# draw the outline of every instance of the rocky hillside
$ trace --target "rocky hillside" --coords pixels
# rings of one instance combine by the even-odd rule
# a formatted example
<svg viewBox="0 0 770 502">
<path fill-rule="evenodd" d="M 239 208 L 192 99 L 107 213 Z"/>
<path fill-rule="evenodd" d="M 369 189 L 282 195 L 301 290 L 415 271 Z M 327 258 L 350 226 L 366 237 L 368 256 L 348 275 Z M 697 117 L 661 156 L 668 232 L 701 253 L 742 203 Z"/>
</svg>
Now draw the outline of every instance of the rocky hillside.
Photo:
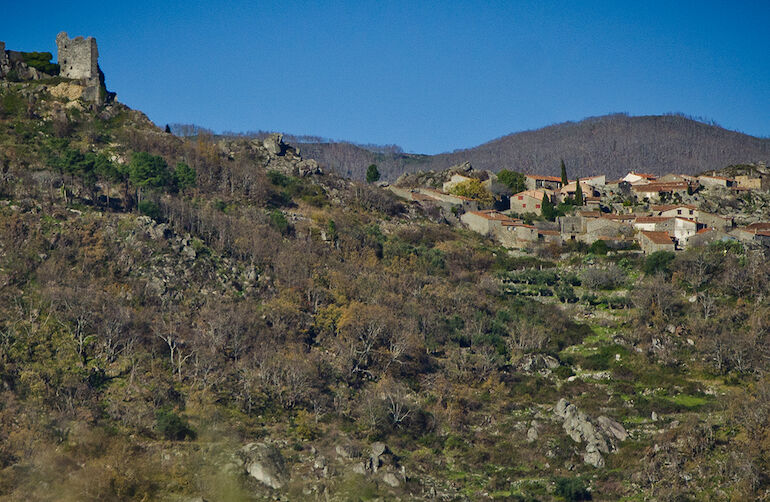
<svg viewBox="0 0 770 502">
<path fill-rule="evenodd" d="M 770 341 L 770 267 L 763 251 L 726 243 L 678 254 L 607 253 L 606 248 L 540 246 L 514 255 L 478 234 L 453 227 L 378 188 L 336 176 L 276 136 L 248 139 L 179 138 L 155 127 L 141 113 L 114 102 L 101 106 L 51 91 L 63 81 L 0 82 L 0 500 L 19 501 L 490 500 L 766 500 L 770 495 L 770 380 L 767 375 Z"/>
<path fill-rule="evenodd" d="M 475 168 L 496 171 L 504 168 L 526 173 L 539 173 L 559 176 L 560 159 L 564 159 L 571 175 L 581 176 L 605 173 L 609 179 L 621 177 L 631 170 L 661 174 L 676 172 L 692 174 L 723 168 L 729 165 L 754 162 L 770 162 L 770 139 L 757 138 L 677 115 L 630 117 L 622 113 L 555 125 L 536 130 L 511 134 L 470 149 L 430 156 L 395 153 L 375 153 L 349 143 L 319 143 L 302 145 L 302 149 L 325 166 L 334 167 L 338 172 L 356 179 L 363 179 L 368 165 L 375 162 L 386 180 L 395 180 L 401 173 L 422 170 L 441 170 L 469 160 Z"/>
</svg>

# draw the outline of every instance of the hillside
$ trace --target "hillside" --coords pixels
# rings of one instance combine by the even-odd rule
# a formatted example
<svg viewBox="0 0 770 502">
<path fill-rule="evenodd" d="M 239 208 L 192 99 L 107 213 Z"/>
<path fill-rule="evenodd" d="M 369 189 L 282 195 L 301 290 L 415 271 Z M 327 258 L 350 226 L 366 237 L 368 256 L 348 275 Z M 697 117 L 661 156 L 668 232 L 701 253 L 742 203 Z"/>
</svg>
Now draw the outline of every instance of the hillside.
<svg viewBox="0 0 770 502">
<path fill-rule="evenodd" d="M 309 154 L 270 135 L 264 138 L 180 138 L 154 126 L 145 115 L 114 101 L 83 101 L 78 79 L 46 75 L 31 81 L 0 81 L 0 501 L 261 501 L 438 500 L 442 501 L 767 500 L 770 495 L 770 303 L 770 266 L 762 249 L 727 242 L 679 253 L 614 252 L 570 244 L 511 252 L 478 233 L 447 224 L 440 214 L 396 198 L 390 192 L 323 171 Z"/>
<path fill-rule="evenodd" d="M 374 153 L 348 143 L 318 143 L 301 145 L 304 151 L 325 166 L 335 167 L 339 172 L 357 179 L 363 179 L 366 168 L 371 163 L 377 164 L 385 179 L 393 180 L 403 173 L 421 170 L 440 170 L 469 160 L 475 168 L 496 171 L 504 168 L 526 173 L 558 174 L 560 159 L 564 159 L 571 174 L 582 176 L 605 173 L 609 179 L 621 177 L 630 170 L 660 174 L 671 172 L 693 174 L 734 164 L 763 161 L 770 162 L 770 139 L 757 138 L 677 115 L 631 117 L 622 113 L 554 125 L 540 129 L 512 134 L 469 149 L 431 156 Z"/>
</svg>

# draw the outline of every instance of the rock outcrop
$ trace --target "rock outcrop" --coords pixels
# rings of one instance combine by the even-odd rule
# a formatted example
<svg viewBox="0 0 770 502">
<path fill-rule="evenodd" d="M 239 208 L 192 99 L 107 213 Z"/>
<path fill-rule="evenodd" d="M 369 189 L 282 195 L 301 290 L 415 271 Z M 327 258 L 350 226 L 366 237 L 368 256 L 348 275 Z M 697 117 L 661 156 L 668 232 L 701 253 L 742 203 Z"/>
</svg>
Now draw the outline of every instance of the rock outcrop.
<svg viewBox="0 0 770 502">
<path fill-rule="evenodd" d="M 284 458 L 280 452 L 275 446 L 263 443 L 250 443 L 241 448 L 237 457 L 240 463 L 248 474 L 255 479 L 270 488 L 277 489 L 284 487 L 290 478 L 290 473 L 286 466 Z"/>
<path fill-rule="evenodd" d="M 590 419 L 587 414 L 579 410 L 575 406 L 562 397 L 554 409 L 555 416 L 562 421 L 562 426 L 573 441 L 587 444 L 583 458 L 584 463 L 600 468 L 606 464 L 602 455 L 616 450 L 617 443 L 626 439 L 628 435 L 622 425 L 616 421 L 604 416 L 600 416 L 595 420 Z"/>
</svg>

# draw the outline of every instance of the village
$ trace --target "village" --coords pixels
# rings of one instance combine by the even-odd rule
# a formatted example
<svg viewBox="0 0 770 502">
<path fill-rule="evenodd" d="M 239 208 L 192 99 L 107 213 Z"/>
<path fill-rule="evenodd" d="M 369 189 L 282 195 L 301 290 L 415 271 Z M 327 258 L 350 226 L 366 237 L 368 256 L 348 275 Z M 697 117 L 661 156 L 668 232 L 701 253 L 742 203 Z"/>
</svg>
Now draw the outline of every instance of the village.
<svg viewBox="0 0 770 502">
<path fill-rule="evenodd" d="M 719 241 L 738 241 L 749 245 L 770 246 L 770 222 L 755 221 L 738 226 L 730 211 L 709 212 L 702 209 L 702 202 L 714 196 L 736 198 L 750 192 L 767 191 L 770 187 L 770 178 L 757 172 L 729 177 L 714 173 L 698 175 L 670 174 L 660 176 L 632 171 L 619 180 L 607 180 L 605 174 L 570 180 L 563 173 L 562 177 L 532 174 L 515 174 L 523 179 L 523 190 L 507 194 L 501 192 L 498 176 L 488 171 L 474 171 L 468 163 L 450 169 L 444 176 L 445 181 L 439 186 L 415 186 L 414 179 L 406 178 L 386 187 L 395 194 L 427 210 L 438 209 L 449 223 L 462 226 L 493 239 L 506 248 L 528 250 L 540 245 L 597 244 L 605 250 L 640 250 L 646 254 L 658 251 L 678 251 Z M 495 197 L 492 203 L 482 198 L 463 195 L 463 187 L 479 186 Z"/>
</svg>

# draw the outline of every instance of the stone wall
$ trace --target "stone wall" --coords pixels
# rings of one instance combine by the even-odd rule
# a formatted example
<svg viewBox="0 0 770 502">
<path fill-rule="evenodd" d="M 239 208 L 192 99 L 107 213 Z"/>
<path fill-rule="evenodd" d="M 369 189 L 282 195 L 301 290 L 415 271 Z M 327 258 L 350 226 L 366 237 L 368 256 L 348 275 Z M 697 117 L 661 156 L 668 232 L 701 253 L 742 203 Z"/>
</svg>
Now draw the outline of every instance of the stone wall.
<svg viewBox="0 0 770 502">
<path fill-rule="evenodd" d="M 81 37 L 70 39 L 66 32 L 60 32 L 56 39 L 58 54 L 58 62 L 61 68 L 60 73 L 61 77 L 76 79 L 89 79 L 87 80 L 99 79 L 98 58 L 98 52 L 96 40 L 92 37 L 85 38 Z"/>
</svg>

